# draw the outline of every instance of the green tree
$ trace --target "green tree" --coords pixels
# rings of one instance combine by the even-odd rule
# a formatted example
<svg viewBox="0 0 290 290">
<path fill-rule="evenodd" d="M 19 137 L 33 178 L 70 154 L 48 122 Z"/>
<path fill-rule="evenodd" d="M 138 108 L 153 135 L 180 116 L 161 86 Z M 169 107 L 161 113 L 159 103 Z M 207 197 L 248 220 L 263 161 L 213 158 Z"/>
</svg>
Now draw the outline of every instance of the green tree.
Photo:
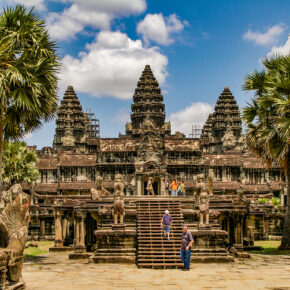
<svg viewBox="0 0 290 290">
<path fill-rule="evenodd" d="M 3 144 L 8 140 L 17 140 L 26 134 L 40 127 L 42 122 L 49 120 L 54 117 L 57 107 L 57 75 L 59 68 L 59 59 L 56 53 L 56 48 L 55 43 L 51 40 L 45 27 L 45 23 L 33 9 L 28 10 L 22 5 L 15 6 L 17 7 L 4 9 L 0 14 L 0 119 L 0 195 L 2 191 L 2 160 Z"/>
<path fill-rule="evenodd" d="M 15 183 L 25 182 L 28 184 L 32 184 L 37 179 L 39 172 L 35 165 L 38 161 L 38 157 L 35 151 L 28 149 L 25 142 L 5 142 L 3 149 L 3 166 L 2 173 L 4 183 L 10 186 Z"/>
<path fill-rule="evenodd" d="M 242 115 L 246 131 L 245 138 L 247 147 L 256 154 L 266 159 L 269 167 L 273 161 L 279 163 L 286 173 L 287 185 L 287 203 L 286 214 L 284 222 L 283 236 L 280 249 L 290 249 L 290 147 L 290 130 L 289 132 L 290 123 L 290 56 L 277 56 L 272 58 L 266 58 L 263 62 L 265 69 L 261 71 L 257 71 L 246 76 L 243 86 L 243 90 L 254 90 L 255 95 L 251 103 L 242 109 Z"/>
</svg>

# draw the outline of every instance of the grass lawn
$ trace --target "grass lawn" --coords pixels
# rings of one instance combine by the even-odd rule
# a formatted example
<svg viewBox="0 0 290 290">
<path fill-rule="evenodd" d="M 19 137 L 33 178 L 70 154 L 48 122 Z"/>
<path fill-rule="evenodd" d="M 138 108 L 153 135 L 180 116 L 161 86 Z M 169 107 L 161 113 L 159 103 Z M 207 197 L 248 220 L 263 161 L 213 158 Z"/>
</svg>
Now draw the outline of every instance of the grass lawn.
<svg viewBox="0 0 290 290">
<path fill-rule="evenodd" d="M 37 243 L 38 245 L 38 247 L 29 247 L 24 250 L 24 258 L 27 259 L 33 259 L 40 255 L 45 254 L 49 252 L 49 248 L 52 247 L 53 247 L 54 243 L 53 241 L 36 241 L 33 243 Z M 28 244 L 31 242 L 27 242 Z"/>
<path fill-rule="evenodd" d="M 251 251 L 251 253 L 261 254 L 270 255 L 290 255 L 290 251 L 282 251 L 278 250 L 279 245 L 280 247 L 281 241 L 272 241 L 266 240 L 264 241 L 255 241 L 255 246 L 258 246 L 263 247 L 263 250 L 259 251 Z"/>
</svg>

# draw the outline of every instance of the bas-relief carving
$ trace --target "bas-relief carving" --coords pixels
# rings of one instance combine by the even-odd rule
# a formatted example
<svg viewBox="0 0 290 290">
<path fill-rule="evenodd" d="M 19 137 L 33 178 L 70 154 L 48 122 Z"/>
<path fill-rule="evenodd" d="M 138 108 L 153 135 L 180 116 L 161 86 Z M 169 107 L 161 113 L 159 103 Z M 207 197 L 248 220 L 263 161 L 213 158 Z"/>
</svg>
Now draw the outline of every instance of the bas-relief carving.
<svg viewBox="0 0 290 290">
<path fill-rule="evenodd" d="M 67 146 L 71 147 L 75 145 L 75 138 L 73 137 L 73 133 L 72 128 L 69 127 L 65 129 L 65 136 L 61 138 L 61 140 L 63 144 L 63 146 Z"/>
<path fill-rule="evenodd" d="M 117 174 L 115 177 L 114 188 L 114 203 L 113 207 L 114 219 L 114 224 L 118 224 L 118 216 L 120 219 L 120 224 L 123 224 L 124 222 L 125 209 L 124 204 L 124 186 L 123 177 L 121 174 Z"/>
<path fill-rule="evenodd" d="M 224 135 L 222 139 L 223 145 L 225 147 L 234 147 L 236 143 L 236 138 L 233 133 L 233 132 L 229 126 L 228 128 Z"/>
</svg>

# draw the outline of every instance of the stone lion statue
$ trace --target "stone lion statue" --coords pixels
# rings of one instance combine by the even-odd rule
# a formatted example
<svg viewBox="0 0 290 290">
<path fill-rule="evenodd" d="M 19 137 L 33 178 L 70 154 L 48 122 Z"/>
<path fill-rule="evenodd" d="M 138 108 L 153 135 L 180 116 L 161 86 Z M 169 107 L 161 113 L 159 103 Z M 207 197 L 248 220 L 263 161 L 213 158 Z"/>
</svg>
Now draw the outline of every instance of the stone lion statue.
<svg viewBox="0 0 290 290">
<path fill-rule="evenodd" d="M 123 224 L 124 222 L 125 209 L 124 208 L 124 186 L 123 177 L 121 174 L 117 174 L 115 177 L 114 188 L 114 204 L 113 208 L 114 216 L 114 224 L 118 224 L 118 215 L 120 218 L 120 224 Z"/>
<path fill-rule="evenodd" d="M 6 289 L 16 283 L 22 282 L 22 276 L 23 254 L 28 233 L 28 227 L 30 220 L 29 208 L 30 204 L 30 199 L 28 195 L 23 192 L 20 184 L 12 185 L 9 190 L 3 192 L 2 197 L 1 204 L 0 223 L 0 227 L 7 240 L 3 242 L 8 246 L 0 249 L 0 289 Z"/>
<path fill-rule="evenodd" d="M 103 178 L 101 176 L 97 176 L 96 181 L 96 185 L 97 183 L 96 189 L 92 188 L 91 189 L 91 195 L 93 200 L 101 200 L 101 198 L 104 198 L 109 196 L 111 194 L 102 186 Z"/>
</svg>

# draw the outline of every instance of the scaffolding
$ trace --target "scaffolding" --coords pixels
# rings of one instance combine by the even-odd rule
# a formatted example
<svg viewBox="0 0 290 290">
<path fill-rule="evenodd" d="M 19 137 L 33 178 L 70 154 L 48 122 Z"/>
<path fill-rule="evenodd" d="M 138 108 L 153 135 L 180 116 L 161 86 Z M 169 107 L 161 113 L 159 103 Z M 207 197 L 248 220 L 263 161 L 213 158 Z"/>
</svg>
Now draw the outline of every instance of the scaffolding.
<svg viewBox="0 0 290 290">
<path fill-rule="evenodd" d="M 192 127 L 191 133 L 189 134 L 190 138 L 200 138 L 200 137 L 202 133 L 202 128 L 200 124 L 193 124 Z"/>
<path fill-rule="evenodd" d="M 86 131 L 90 139 L 91 138 L 96 138 L 100 137 L 100 123 L 99 119 L 96 118 L 95 113 L 92 113 L 90 108 L 86 108 L 86 114 L 88 118 L 88 122 L 86 127 Z"/>
</svg>

